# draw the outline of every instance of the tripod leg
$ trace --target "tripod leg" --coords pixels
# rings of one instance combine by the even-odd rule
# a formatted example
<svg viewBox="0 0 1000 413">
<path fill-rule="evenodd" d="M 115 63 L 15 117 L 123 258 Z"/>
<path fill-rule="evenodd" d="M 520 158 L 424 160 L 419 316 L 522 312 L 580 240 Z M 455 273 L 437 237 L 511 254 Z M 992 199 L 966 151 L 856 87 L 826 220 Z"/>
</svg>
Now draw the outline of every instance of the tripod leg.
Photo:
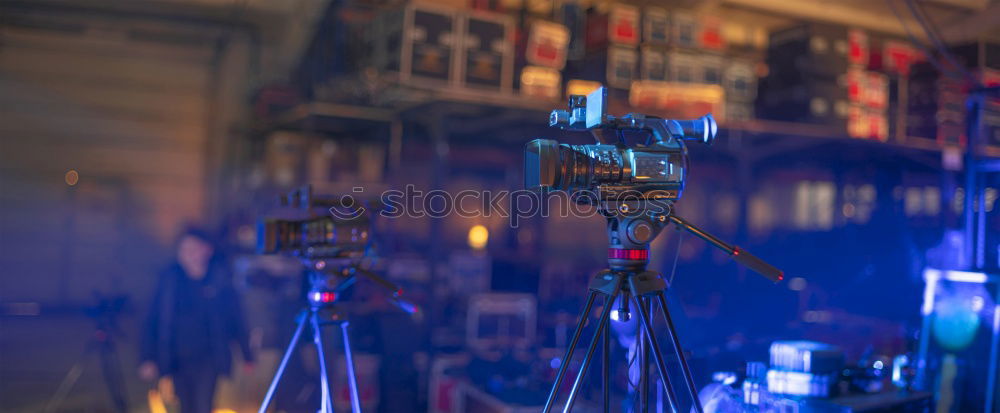
<svg viewBox="0 0 1000 413">
<path fill-rule="evenodd" d="M 321 395 L 321 413 L 333 413 L 333 406 L 330 388 L 330 384 L 322 339 L 322 331 L 319 320 L 318 313 L 312 312 L 311 317 L 311 321 L 314 333 L 314 343 L 316 347 L 320 371 L 320 384 L 322 388 Z"/>
<path fill-rule="evenodd" d="M 562 360 L 554 383 L 551 389 L 543 409 L 542 413 L 549 413 L 556 399 L 557 394 L 565 377 L 566 373 L 576 347 L 579 341 L 596 298 L 597 292 L 591 291 L 589 295 L 585 306 L 579 318 L 578 324 L 570 343 Z"/>
<path fill-rule="evenodd" d="M 679 361 L 686 384 L 694 405 L 695 409 L 697 413 L 703 413 L 703 408 L 691 374 L 690 369 L 685 357 L 673 322 L 668 310 L 665 295 L 662 291 L 659 291 L 656 296 L 660 308 L 665 319 L 668 329 L 668 335 L 671 340 L 675 352 Z"/>
<path fill-rule="evenodd" d="M 608 325 L 611 311 L 611 305 L 604 308 L 595 333 L 592 339 L 579 372 L 578 372 L 563 410 L 564 413 L 568 413 L 572 408 L 584 378 L 591 362 L 600 337 L 604 330 L 610 328 Z M 621 281 L 618 281 L 614 290 L 615 292 L 609 297 L 609 302 L 613 303 L 620 293 L 620 287 Z"/>
<path fill-rule="evenodd" d="M 49 400 L 44 411 L 46 413 L 56 411 L 66 397 L 75 385 L 84 370 L 83 360 L 87 353 L 86 350 L 81 357 L 70 369 L 64 377 L 53 396 Z"/>
<path fill-rule="evenodd" d="M 640 363 L 639 396 L 639 400 L 640 412 L 645 413 L 649 411 L 649 356 L 648 345 L 645 338 L 645 332 L 642 328 L 638 328 L 638 340 L 637 344 L 639 351 L 638 359 Z M 640 304 L 644 306 L 649 303 L 643 298 L 639 298 Z"/>
<path fill-rule="evenodd" d="M 259 413 L 265 413 L 273 397 L 279 382 L 296 347 L 307 320 L 308 310 L 303 310 L 298 317 L 296 329 L 290 342 L 284 354 L 259 410 Z"/>
<path fill-rule="evenodd" d="M 128 412 L 128 407 L 127 394 L 115 347 L 109 335 L 101 344 L 100 351 L 100 356 L 105 383 L 113 404 L 117 412 L 124 413 Z"/>
<path fill-rule="evenodd" d="M 610 328 L 606 327 L 603 331 L 602 338 L 602 350 L 603 354 L 602 367 L 602 380 L 603 402 L 603 409 L 604 413 L 610 413 L 611 411 L 610 389 L 611 385 L 611 373 L 610 346 L 611 342 L 610 337 Z M 605 306 L 608 308 L 612 307 L 614 303 L 609 297 L 605 297 Z"/>
<path fill-rule="evenodd" d="M 345 359 L 347 370 L 347 377 L 349 385 L 352 410 L 353 413 L 360 413 L 361 409 L 360 402 L 357 379 L 355 369 L 347 328 L 349 323 L 345 321 L 340 324 L 342 335 Z"/>
<path fill-rule="evenodd" d="M 647 339 L 649 346 L 648 350 L 652 353 L 657 369 L 662 381 L 664 390 L 672 410 L 676 412 L 679 408 L 676 395 L 674 393 L 668 377 L 668 372 L 655 335 L 651 322 L 649 308 L 641 305 L 639 301 L 638 295 L 636 295 L 636 301 L 640 318 L 641 326 Z"/>
</svg>

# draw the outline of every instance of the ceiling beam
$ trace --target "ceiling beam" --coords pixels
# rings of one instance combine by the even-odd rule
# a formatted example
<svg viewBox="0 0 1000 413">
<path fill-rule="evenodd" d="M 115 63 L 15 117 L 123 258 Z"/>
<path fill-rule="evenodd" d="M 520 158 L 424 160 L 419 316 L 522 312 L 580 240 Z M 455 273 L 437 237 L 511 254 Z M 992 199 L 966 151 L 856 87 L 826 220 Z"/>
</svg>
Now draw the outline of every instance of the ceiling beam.
<svg viewBox="0 0 1000 413">
<path fill-rule="evenodd" d="M 784 16 L 789 18 L 830 23 L 861 28 L 869 30 L 902 36 L 907 36 L 903 26 L 883 0 L 870 0 L 866 9 L 860 9 L 857 3 L 823 0 L 720 0 L 723 6 L 750 10 Z M 916 30 L 920 26 L 909 14 L 905 13 L 905 5 L 899 4 L 901 14 L 911 29 L 916 31 L 915 35 L 923 38 L 923 34 Z"/>
<path fill-rule="evenodd" d="M 942 36 L 947 43 L 959 43 L 981 38 L 985 36 L 991 36 L 995 38 L 1000 30 L 1000 2 L 995 1 L 984 10 L 973 14 L 950 24 L 943 26 L 940 31 Z"/>
</svg>

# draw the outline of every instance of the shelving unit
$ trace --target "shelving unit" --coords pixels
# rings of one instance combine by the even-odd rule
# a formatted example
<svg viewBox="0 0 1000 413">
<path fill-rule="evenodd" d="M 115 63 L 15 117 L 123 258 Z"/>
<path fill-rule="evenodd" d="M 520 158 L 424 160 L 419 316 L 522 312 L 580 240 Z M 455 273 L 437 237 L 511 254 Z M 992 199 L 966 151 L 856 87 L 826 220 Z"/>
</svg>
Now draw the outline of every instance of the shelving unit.
<svg viewBox="0 0 1000 413">
<path fill-rule="evenodd" d="M 546 130 L 549 111 L 566 105 L 561 101 L 534 100 L 511 94 L 499 94 L 469 90 L 406 87 L 393 92 L 408 91 L 413 100 L 392 108 L 353 105 L 330 102 L 310 102 L 301 104 L 270 120 L 258 123 L 255 129 L 260 133 L 276 129 L 304 130 L 333 136 L 363 130 L 375 125 L 403 121 L 428 122 L 449 118 L 449 131 L 445 133 L 446 137 L 451 135 L 480 134 L 486 139 L 501 144 L 525 143 L 531 136 L 505 136 L 504 128 L 510 126 Z M 834 128 L 816 124 L 755 119 L 756 120 L 720 122 L 720 137 L 723 141 L 738 136 L 743 146 L 734 148 L 743 151 L 757 147 L 760 139 L 765 139 L 776 146 L 763 149 L 763 154 L 772 155 L 781 150 L 794 150 L 820 143 L 838 143 L 859 147 L 871 147 L 880 146 L 905 150 L 900 155 L 916 152 L 934 155 L 950 150 L 965 152 L 963 147 L 944 148 L 933 140 L 910 136 L 901 141 L 880 142 L 873 140 L 852 138 Z M 621 102 L 612 102 L 609 109 L 613 113 L 636 112 L 670 118 L 670 113 L 645 112 L 642 108 L 632 108 Z M 1000 158 L 1000 147 L 982 146 L 979 155 L 986 158 Z"/>
</svg>

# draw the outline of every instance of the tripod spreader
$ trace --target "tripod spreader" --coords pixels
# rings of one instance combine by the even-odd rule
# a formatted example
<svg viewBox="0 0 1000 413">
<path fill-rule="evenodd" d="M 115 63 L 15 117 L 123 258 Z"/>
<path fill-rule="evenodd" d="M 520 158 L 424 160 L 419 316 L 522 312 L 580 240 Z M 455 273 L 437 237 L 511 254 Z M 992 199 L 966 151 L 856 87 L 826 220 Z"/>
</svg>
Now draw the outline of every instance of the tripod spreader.
<svg viewBox="0 0 1000 413">
<path fill-rule="evenodd" d="M 685 230 L 695 235 L 731 255 L 736 262 L 748 268 L 774 282 L 778 282 L 784 279 L 783 271 L 782 271 L 761 259 L 751 254 L 739 246 L 731 245 L 710 234 L 688 222 L 682 218 L 675 215 L 670 215 L 669 220 L 680 228 Z"/>
</svg>

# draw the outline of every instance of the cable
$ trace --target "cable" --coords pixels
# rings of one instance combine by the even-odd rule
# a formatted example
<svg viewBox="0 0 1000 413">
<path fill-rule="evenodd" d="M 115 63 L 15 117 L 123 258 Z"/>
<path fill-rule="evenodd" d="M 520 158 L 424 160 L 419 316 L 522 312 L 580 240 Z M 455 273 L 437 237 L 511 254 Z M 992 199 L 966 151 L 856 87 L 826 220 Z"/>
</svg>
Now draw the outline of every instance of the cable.
<svg viewBox="0 0 1000 413">
<path fill-rule="evenodd" d="M 642 390 L 638 388 L 638 383 L 633 383 L 631 379 L 631 369 L 638 356 L 638 352 L 639 340 L 637 339 L 634 344 L 636 348 L 631 357 L 629 357 L 626 376 L 629 387 L 635 389 L 632 395 L 632 408 L 635 413 L 635 406 L 637 405 L 640 391 Z M 679 260 L 679 254 L 683 239 L 684 231 L 681 231 L 678 227 L 678 233 L 677 244 L 675 248 L 675 254 L 670 275 L 667 282 L 668 287 L 671 285 L 676 274 L 677 264 Z M 655 321 L 656 313 L 651 311 L 650 314 L 650 325 Z"/>
<path fill-rule="evenodd" d="M 886 2 L 895 16 L 902 26 L 908 37 L 911 43 L 918 47 L 925 56 L 930 64 L 931 63 L 938 72 L 942 73 L 946 73 L 943 66 L 936 60 L 936 56 L 920 41 L 916 37 L 910 29 L 906 21 L 899 12 L 896 7 L 893 0 L 886 0 Z"/>
<path fill-rule="evenodd" d="M 678 228 L 678 239 L 675 251 L 675 256 L 673 261 L 672 268 L 670 275 L 667 282 L 668 286 L 671 286 L 675 275 L 676 274 L 677 264 L 679 260 L 679 253 L 681 248 L 681 244 L 683 239 L 684 232 Z"/>
<path fill-rule="evenodd" d="M 940 32 L 935 25 L 933 25 L 926 11 L 923 6 L 913 3 L 913 5 L 923 19 L 926 24 L 927 24 L 925 28 L 929 30 L 929 35 L 938 43 L 943 43 L 943 37 Z"/>
<path fill-rule="evenodd" d="M 923 14 L 923 10 L 918 7 L 912 0 L 903 0 L 923 29 L 928 38 L 930 38 L 937 49 L 938 53 L 942 56 L 968 81 L 975 86 L 979 86 L 979 82 L 975 78 L 963 65 L 960 65 L 941 40 L 937 31 L 928 18 Z"/>
<path fill-rule="evenodd" d="M 638 400 L 638 395 L 640 391 L 638 383 L 632 382 L 631 370 L 638 356 L 639 350 L 639 340 L 637 339 L 633 345 L 635 348 L 628 360 L 626 372 L 626 380 L 629 388 L 633 389 L 631 404 L 632 411 L 635 412 L 635 407 Z"/>
</svg>

